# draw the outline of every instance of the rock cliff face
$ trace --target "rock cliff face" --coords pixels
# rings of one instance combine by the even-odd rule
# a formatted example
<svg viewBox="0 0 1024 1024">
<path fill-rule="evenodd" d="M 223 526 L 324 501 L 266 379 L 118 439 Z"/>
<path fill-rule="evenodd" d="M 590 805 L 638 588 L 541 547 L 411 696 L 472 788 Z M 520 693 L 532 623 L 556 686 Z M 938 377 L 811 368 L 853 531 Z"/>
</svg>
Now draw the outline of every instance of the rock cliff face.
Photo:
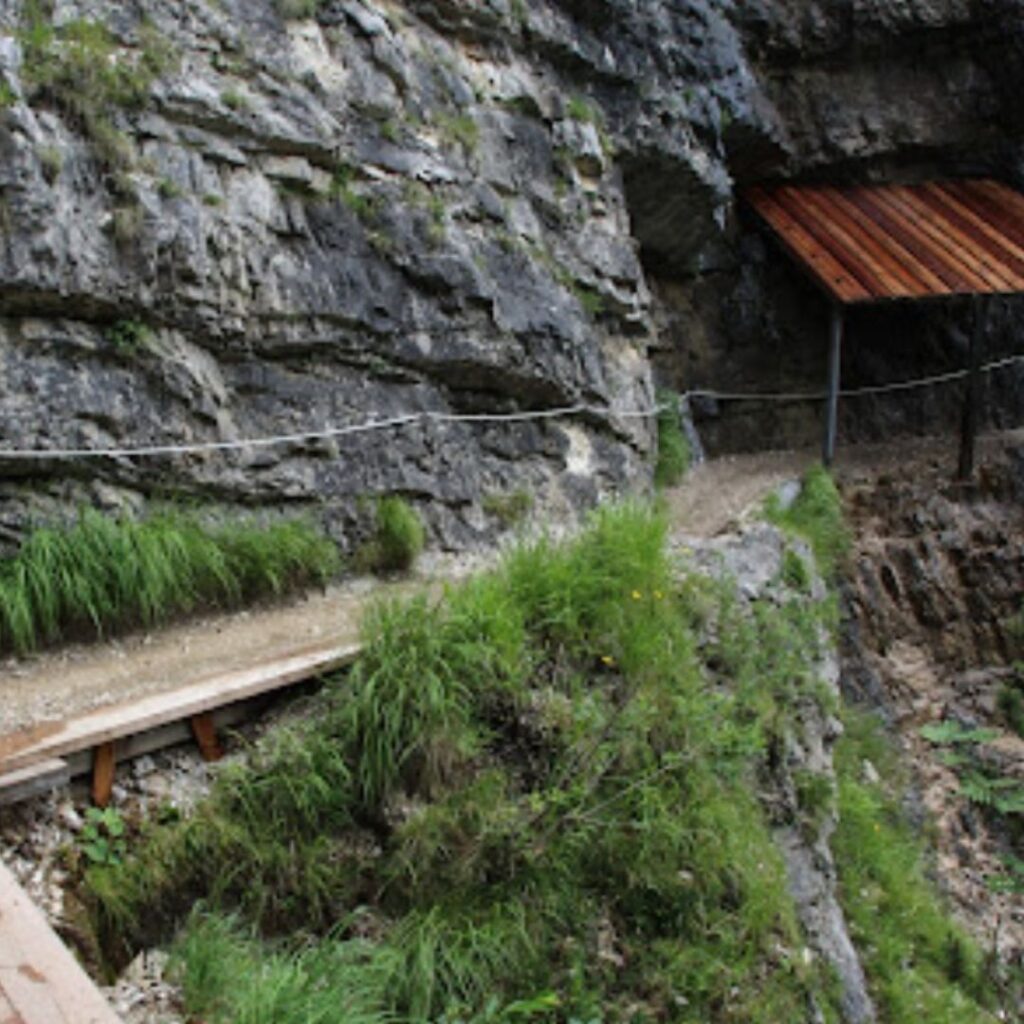
<svg viewBox="0 0 1024 1024">
<path fill-rule="evenodd" d="M 652 367 L 675 385 L 771 385 L 819 378 L 823 363 L 816 301 L 737 213 L 737 186 L 770 175 L 982 170 L 1017 176 L 1022 152 L 1017 92 L 1024 79 L 1021 3 L 1004 2 L 743 2 L 688 0 L 172 0 L 1 2 L 0 14 L 0 438 L 6 447 L 110 447 L 288 434 L 409 412 L 500 413 L 575 405 L 640 410 L 653 402 Z M 339 538 L 352 539 L 367 511 L 360 497 L 397 490 L 420 503 L 440 540 L 464 545 L 491 532 L 484 498 L 526 489 L 548 508 L 572 512 L 611 490 L 646 483 L 652 436 L 649 421 L 595 411 L 569 418 L 507 423 L 442 422 L 234 453 L 0 464 L 0 531 L 13 538 L 26 520 L 85 499 L 116 504 L 170 492 L 248 506 L 316 505 Z M 862 376 L 952 356 L 954 345 L 936 319 L 917 354 L 893 358 L 872 333 L 920 329 L 923 315 L 905 313 L 906 323 L 865 319 L 853 359 Z M 706 422 L 710 438 L 723 444 L 786 438 L 806 424 L 807 409 L 774 423 L 759 417 Z M 1005 332 L 1020 315 L 1008 308 L 995 326 Z"/>
<path fill-rule="evenodd" d="M 911 479 L 895 473 L 851 481 L 845 493 L 856 540 L 845 596 L 848 618 L 844 640 L 843 687 L 851 699 L 880 708 L 890 720 L 914 769 L 917 812 L 926 811 L 936 851 L 934 871 L 956 910 L 986 948 L 996 948 L 1008 962 L 1020 963 L 1024 946 L 1024 922 L 1018 893 L 1001 889 L 1007 858 L 1019 855 L 1020 831 L 1014 816 L 969 796 L 947 751 L 926 741 L 920 729 L 938 722 L 993 730 L 991 741 L 973 754 L 972 771 L 1009 780 L 999 785 L 1018 786 L 1024 777 L 1024 741 L 1017 719 L 1007 712 L 1005 698 L 1019 689 L 1022 646 L 1021 594 L 1024 581 L 1022 452 L 1019 437 L 999 450 L 986 452 L 977 486 L 951 486 L 943 463 L 918 464 Z"/>
</svg>

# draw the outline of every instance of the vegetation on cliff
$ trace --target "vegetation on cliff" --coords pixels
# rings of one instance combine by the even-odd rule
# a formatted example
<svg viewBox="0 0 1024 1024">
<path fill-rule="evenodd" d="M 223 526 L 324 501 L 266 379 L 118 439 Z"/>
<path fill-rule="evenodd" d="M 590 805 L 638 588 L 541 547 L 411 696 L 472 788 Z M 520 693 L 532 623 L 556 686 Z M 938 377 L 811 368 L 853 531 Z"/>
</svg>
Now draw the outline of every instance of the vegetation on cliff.
<svg viewBox="0 0 1024 1024">
<path fill-rule="evenodd" d="M 815 673 L 829 608 L 781 583 L 775 599 L 742 606 L 730 587 L 681 572 L 666 553 L 664 522 L 646 509 L 602 510 L 578 542 L 562 548 L 543 540 L 517 548 L 497 571 L 451 590 L 443 600 L 382 604 L 366 624 L 366 651 L 351 674 L 328 685 L 301 721 L 269 736 L 219 777 L 210 800 L 187 819 L 147 829 L 124 864 L 91 868 L 86 887 L 106 949 L 116 958 L 179 927 L 174 959 L 190 1012 L 212 1022 L 383 1020 L 495 1021 L 512 1019 L 738 1021 L 804 1020 L 812 1003 L 830 1020 L 838 1020 L 837 991 L 823 962 L 807 956 L 768 813 L 758 796 L 800 701 L 825 699 Z M 971 999 L 939 964 L 931 980 L 967 1007 Z"/>
</svg>

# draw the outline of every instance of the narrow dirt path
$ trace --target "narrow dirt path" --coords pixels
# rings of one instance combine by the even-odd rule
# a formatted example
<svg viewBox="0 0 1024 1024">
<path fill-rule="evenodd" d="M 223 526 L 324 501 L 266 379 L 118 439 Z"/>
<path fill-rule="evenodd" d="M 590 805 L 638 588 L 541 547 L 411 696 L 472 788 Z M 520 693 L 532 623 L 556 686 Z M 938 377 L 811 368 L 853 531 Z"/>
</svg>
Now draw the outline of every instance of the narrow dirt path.
<svg viewBox="0 0 1024 1024">
<path fill-rule="evenodd" d="M 0 735 L 42 722 L 63 719 L 95 708 L 177 688 L 216 674 L 281 657 L 298 648 L 330 639 L 342 642 L 356 639 L 364 609 L 373 597 L 436 585 L 484 565 L 484 558 L 439 558 L 428 560 L 410 581 L 389 584 L 366 578 L 350 581 L 284 604 L 213 616 L 104 643 L 76 645 L 26 659 L 10 659 L 0 665 Z M 696 468 L 681 486 L 666 495 L 674 531 L 697 538 L 716 535 L 759 508 L 767 492 L 800 475 L 818 459 L 816 449 L 723 457 Z M 910 471 L 912 466 L 955 466 L 955 442 L 947 437 L 840 449 L 837 467 L 840 477 L 855 480 L 865 474 Z M 1024 431 L 985 437 L 981 448 L 990 450 L 1010 440 L 1022 440 Z"/>
<path fill-rule="evenodd" d="M 67 718 L 101 707 L 175 689 L 215 675 L 274 660 L 321 641 L 343 643 L 357 640 L 363 612 L 372 599 L 439 585 L 441 574 L 419 573 L 408 581 L 389 583 L 363 578 L 328 587 L 324 592 L 312 592 L 283 604 L 209 616 L 160 629 L 99 643 L 77 644 L 24 659 L 10 659 L 0 666 L 0 736 L 39 723 Z M 452 570 L 445 577 L 458 575 Z"/>
</svg>

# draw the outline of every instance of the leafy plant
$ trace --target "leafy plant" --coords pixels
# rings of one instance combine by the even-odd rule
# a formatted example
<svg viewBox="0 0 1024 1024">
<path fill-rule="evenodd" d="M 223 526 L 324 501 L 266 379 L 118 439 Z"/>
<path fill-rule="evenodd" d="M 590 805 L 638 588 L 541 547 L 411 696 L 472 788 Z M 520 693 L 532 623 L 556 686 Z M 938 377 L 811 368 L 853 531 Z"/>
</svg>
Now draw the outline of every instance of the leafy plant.
<svg viewBox="0 0 1024 1024">
<path fill-rule="evenodd" d="M 659 391 L 657 397 L 659 408 L 657 419 L 657 434 L 658 444 L 654 480 L 657 487 L 662 488 L 674 486 L 680 482 L 689 467 L 690 459 L 689 445 L 681 425 L 678 401 L 678 396 L 669 391 Z"/>
<path fill-rule="evenodd" d="M 920 734 L 931 743 L 941 746 L 949 746 L 972 745 L 991 742 L 999 736 L 998 730 L 966 727 L 951 718 L 937 723 L 930 723 L 920 728 Z"/>
<path fill-rule="evenodd" d="M 139 46 L 131 49 L 120 47 L 108 29 L 101 23 L 81 18 L 56 26 L 40 3 L 27 3 L 20 38 L 24 56 L 23 75 L 31 96 L 35 101 L 53 103 L 94 141 L 98 155 L 111 167 L 124 166 L 131 155 L 124 145 L 115 143 L 118 134 L 112 120 L 119 109 L 142 109 L 148 104 L 153 82 L 176 67 L 178 58 L 174 51 L 151 25 L 144 22 L 138 31 Z"/>
<path fill-rule="evenodd" d="M 839 875 L 841 902 L 880 1011 L 891 1024 L 963 1024 L 993 1020 L 987 1010 L 995 995 L 986 975 L 982 952 L 953 924 L 942 899 L 926 876 L 924 850 L 900 807 L 903 778 L 895 751 L 877 719 L 848 711 L 845 717 L 845 732 L 836 749 L 839 784 L 839 823 L 832 843 Z M 889 786 L 864 782 L 862 769 L 865 759 L 874 764 Z"/>
<path fill-rule="evenodd" d="M 479 127 L 470 114 L 455 114 L 443 113 L 437 117 L 436 124 L 442 136 L 450 145 L 460 145 L 466 154 L 473 154 L 477 149 L 479 142 Z"/>
<path fill-rule="evenodd" d="M 82 852 L 90 863 L 96 865 L 116 865 L 123 861 L 127 853 L 125 822 L 117 808 L 109 807 L 102 809 L 91 807 L 86 810 L 84 824 L 79 837 L 79 844 Z"/>
<path fill-rule="evenodd" d="M 523 488 L 507 492 L 492 492 L 484 495 L 481 501 L 481 506 L 485 514 L 497 520 L 503 528 L 508 529 L 523 521 L 529 514 L 533 507 L 533 496 Z"/>
<path fill-rule="evenodd" d="M 149 625 L 202 606 L 234 607 L 257 598 L 325 580 L 338 568 L 336 546 L 307 523 L 298 520 L 265 526 L 236 522 L 213 528 L 202 524 L 196 516 L 173 510 L 139 520 L 107 517 L 92 509 L 84 509 L 73 524 L 39 528 L 30 533 L 15 556 L 0 561 L 0 648 L 24 653 L 74 634 L 98 634 L 138 624 Z"/>
<path fill-rule="evenodd" d="M 357 563 L 365 570 L 377 572 L 404 571 L 409 569 L 424 547 L 425 537 L 423 526 L 415 510 L 402 498 L 388 495 L 377 502 L 375 517 L 375 530 L 373 538 L 362 547 L 357 556 Z"/>
<path fill-rule="evenodd" d="M 122 355 L 136 355 L 141 351 L 147 348 L 152 338 L 152 329 L 146 324 L 136 319 L 124 319 L 116 322 L 106 332 L 106 340 Z"/>
<path fill-rule="evenodd" d="M 828 471 L 823 466 L 816 466 L 805 474 L 799 494 L 788 508 L 783 509 L 777 495 L 771 495 L 765 504 L 765 514 L 769 521 L 805 539 L 810 544 L 823 575 L 830 577 L 849 548 L 850 536 L 844 520 L 841 497 Z"/>
<path fill-rule="evenodd" d="M 214 916 L 190 918 L 179 956 L 190 1011 L 212 1021 L 248 1021 L 256 1000 L 274 1006 L 273 1021 L 337 1020 L 347 978 L 361 999 L 351 1019 L 467 1021 L 530 1019 L 679 1019 L 681 993 L 692 1021 L 731 1018 L 761 1024 L 802 1019 L 812 990 L 836 1017 L 824 970 L 791 954 L 802 942 L 769 822 L 755 795 L 770 738 L 799 692 L 811 693 L 820 641 L 820 609 L 805 596 L 738 611 L 716 584 L 676 580 L 665 547 L 665 522 L 648 508 L 631 505 L 599 510 L 578 540 L 563 546 L 543 538 L 516 547 L 499 568 L 434 598 L 382 604 L 366 618 L 364 653 L 351 673 L 326 686 L 308 717 L 260 742 L 247 762 L 219 775 L 209 801 L 184 820 L 153 830 L 122 865 L 89 871 L 89 896 L 108 950 L 155 939 L 154 926 L 172 927 L 201 895 Z M 273 1002 L 278 985 L 297 1009 Z"/>
</svg>

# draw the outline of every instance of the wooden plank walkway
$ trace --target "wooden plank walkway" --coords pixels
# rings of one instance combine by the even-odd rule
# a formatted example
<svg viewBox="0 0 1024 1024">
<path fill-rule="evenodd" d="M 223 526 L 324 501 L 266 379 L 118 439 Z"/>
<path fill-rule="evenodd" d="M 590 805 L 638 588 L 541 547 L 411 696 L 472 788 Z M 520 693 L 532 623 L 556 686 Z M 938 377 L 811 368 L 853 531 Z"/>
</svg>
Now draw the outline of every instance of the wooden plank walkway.
<svg viewBox="0 0 1024 1024">
<path fill-rule="evenodd" d="M 22 785 L 36 774 L 32 770 L 50 771 L 59 778 L 59 760 L 84 750 L 95 750 L 95 772 L 104 776 L 102 789 L 108 789 L 116 759 L 113 743 L 178 721 L 190 720 L 198 738 L 210 748 L 210 721 L 207 716 L 217 709 L 307 680 L 352 664 L 361 649 L 357 642 L 310 647 L 285 657 L 222 675 L 215 675 L 185 687 L 125 703 L 104 707 L 68 720 L 44 723 L 0 737 L 0 789 Z"/>
<path fill-rule="evenodd" d="M 123 1024 L 71 953 L 52 930 L 41 912 L 35 907 L 4 865 L 0 862 L 0 1024 Z"/>
</svg>

